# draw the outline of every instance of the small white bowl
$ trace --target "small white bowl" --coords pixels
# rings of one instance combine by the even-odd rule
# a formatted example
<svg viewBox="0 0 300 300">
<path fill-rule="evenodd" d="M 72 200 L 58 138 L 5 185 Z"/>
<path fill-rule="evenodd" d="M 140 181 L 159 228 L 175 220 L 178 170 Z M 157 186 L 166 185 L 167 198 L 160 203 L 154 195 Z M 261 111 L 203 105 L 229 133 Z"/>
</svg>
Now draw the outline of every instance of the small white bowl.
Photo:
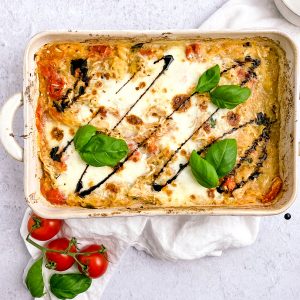
<svg viewBox="0 0 300 300">
<path fill-rule="evenodd" d="M 300 0 L 274 0 L 275 4 L 280 12 L 283 16 L 286 19 L 293 24 L 297 26 L 300 26 Z"/>
</svg>

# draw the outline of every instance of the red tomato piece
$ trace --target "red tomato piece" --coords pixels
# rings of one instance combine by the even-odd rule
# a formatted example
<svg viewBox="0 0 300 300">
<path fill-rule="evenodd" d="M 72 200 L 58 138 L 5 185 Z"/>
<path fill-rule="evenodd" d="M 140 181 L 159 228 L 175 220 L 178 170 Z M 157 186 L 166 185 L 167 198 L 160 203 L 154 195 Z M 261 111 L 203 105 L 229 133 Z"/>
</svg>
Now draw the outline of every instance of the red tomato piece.
<svg viewBox="0 0 300 300">
<path fill-rule="evenodd" d="M 58 73 L 56 69 L 53 65 L 46 65 L 39 64 L 39 68 L 41 73 L 45 78 L 47 82 L 47 93 L 48 91 L 50 97 L 56 100 L 60 99 L 62 96 L 62 94 L 65 83 L 61 76 Z"/>
<path fill-rule="evenodd" d="M 28 221 L 27 227 L 29 232 L 32 237 L 36 239 L 41 241 L 45 241 L 50 239 L 54 237 L 60 230 L 63 223 L 63 221 L 62 220 L 54 219 L 47 219 L 40 217 L 35 214 L 32 214 Z"/>
<path fill-rule="evenodd" d="M 271 186 L 268 192 L 264 196 L 262 200 L 263 203 L 267 203 L 273 201 L 279 193 L 281 191 L 283 183 L 280 177 L 275 177 L 273 181 Z"/>
<path fill-rule="evenodd" d="M 105 58 L 111 55 L 112 53 L 112 48 L 110 46 L 106 45 L 95 45 L 90 47 L 90 50 L 92 53 L 100 55 L 103 58 Z"/>
<path fill-rule="evenodd" d="M 65 204 L 65 198 L 63 194 L 56 188 L 54 189 L 52 189 L 45 191 L 45 196 L 48 201 L 53 204 L 59 204 L 57 205 Z"/>
<path fill-rule="evenodd" d="M 187 59 L 191 60 L 195 58 L 199 58 L 200 57 L 201 49 L 200 45 L 199 43 L 196 43 L 188 45 L 186 47 L 186 55 Z"/>
<path fill-rule="evenodd" d="M 52 269 L 59 271 L 64 271 L 68 269 L 74 264 L 75 260 L 73 257 L 66 254 L 54 252 L 50 252 L 46 251 L 46 256 L 48 263 L 47 265 Z M 69 247 L 70 243 L 70 240 L 66 238 L 59 238 L 49 242 L 47 246 L 48 249 L 57 250 L 65 250 Z M 76 253 L 77 251 L 75 245 L 72 245 L 69 250 L 69 252 Z"/>
<path fill-rule="evenodd" d="M 82 268 L 79 264 L 78 268 L 80 272 L 85 274 L 91 278 L 97 278 L 103 275 L 106 271 L 108 267 L 108 263 L 107 254 L 106 252 L 103 252 L 105 248 L 101 245 L 94 244 L 86 246 L 79 252 L 94 252 L 98 251 L 98 253 L 91 254 L 85 255 L 78 255 L 78 257 L 77 257 L 81 264 L 82 264 L 87 268 L 83 271 Z"/>
<path fill-rule="evenodd" d="M 58 77 L 52 77 L 49 82 L 48 88 L 49 96 L 52 98 L 57 100 L 61 98 L 63 89 L 65 84 L 62 78 Z"/>
<path fill-rule="evenodd" d="M 140 51 L 139 51 L 141 55 L 146 56 L 151 56 L 153 53 L 152 49 L 142 49 L 144 48 L 140 49 Z"/>
<path fill-rule="evenodd" d="M 236 185 L 235 180 L 234 182 L 234 178 L 230 177 L 228 177 L 222 185 L 224 187 L 229 191 L 233 191 Z"/>
</svg>

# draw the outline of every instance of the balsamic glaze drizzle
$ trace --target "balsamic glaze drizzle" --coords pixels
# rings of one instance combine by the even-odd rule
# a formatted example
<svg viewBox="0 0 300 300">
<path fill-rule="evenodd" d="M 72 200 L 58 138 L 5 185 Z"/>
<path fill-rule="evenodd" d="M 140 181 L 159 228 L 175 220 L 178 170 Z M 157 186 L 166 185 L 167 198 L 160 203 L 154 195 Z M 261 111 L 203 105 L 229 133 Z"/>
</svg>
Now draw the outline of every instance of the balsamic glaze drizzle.
<svg viewBox="0 0 300 300">
<path fill-rule="evenodd" d="M 87 65 L 87 60 L 83 59 L 71 60 L 71 66 L 70 71 L 73 76 L 75 75 L 76 69 L 80 69 L 80 77 L 83 82 L 85 82 L 85 87 L 87 87 L 89 82 L 89 78 L 87 75 L 88 70 Z M 73 97 L 71 101 L 69 100 L 68 96 L 72 91 L 72 89 L 68 89 L 68 90 L 59 103 L 54 100 L 53 104 L 57 111 L 62 112 L 68 107 L 69 107 L 85 92 L 85 88 L 81 87 L 80 88 L 77 96 Z M 155 64 L 161 60 L 164 60 L 165 63 L 162 70 L 150 85 L 133 105 L 129 110 L 114 127 L 114 130 L 119 124 L 126 116 L 129 112 L 135 105 L 144 95 L 154 83 L 168 68 L 174 59 L 172 55 L 167 55 L 158 60 L 154 62 Z M 70 145 L 72 143 L 73 139 L 67 142 L 67 144 L 62 151 L 58 153 L 59 147 L 55 147 L 51 149 L 50 153 L 50 157 L 55 161 L 61 161 L 62 154 L 65 152 Z M 134 73 L 131 77 L 116 93 L 116 94 L 132 80 L 136 73 Z M 74 85 L 73 90 L 75 90 L 79 81 L 78 79 Z"/>
<path fill-rule="evenodd" d="M 76 86 L 77 84 L 77 80 L 74 85 L 73 89 L 68 89 L 66 93 L 62 98 L 60 101 L 61 102 L 53 101 L 53 105 L 56 109 L 59 112 L 63 112 L 68 106 L 68 101 L 69 103 L 68 97 L 69 95 Z"/>
<path fill-rule="evenodd" d="M 58 103 L 58 101 L 53 101 L 53 105 L 59 113 L 60 112 L 64 112 L 66 108 L 68 108 L 74 103 L 78 100 L 79 97 L 85 93 L 85 90 L 89 83 L 90 78 L 87 75 L 88 72 L 87 61 L 86 59 L 77 59 L 71 61 L 70 71 L 71 75 L 75 76 L 77 68 L 78 69 L 80 70 L 79 77 L 79 79 L 77 79 L 73 86 L 73 89 L 68 89 L 66 93 L 61 99 Z M 69 95 L 71 92 L 76 90 L 80 80 L 84 82 L 85 86 L 80 86 L 78 89 L 77 95 L 74 95 L 72 99 L 69 99 Z"/>
<path fill-rule="evenodd" d="M 105 182 L 119 170 L 138 149 L 146 144 L 147 140 L 161 128 L 162 124 L 157 125 L 159 126 L 154 127 L 154 130 L 146 137 L 145 137 L 143 141 L 137 144 L 136 148 L 126 157 L 124 161 L 119 163 L 110 174 L 109 174 L 101 181 L 95 185 L 77 194 L 82 198 L 88 195 L 103 184 Z M 187 98 L 174 110 L 167 116 L 165 120 L 166 120 L 170 119 L 175 112 L 181 109 L 185 104 L 195 93 L 193 93 Z"/>
<path fill-rule="evenodd" d="M 71 144 L 73 142 L 74 138 L 72 138 L 72 139 L 68 141 L 65 147 L 59 152 L 58 153 L 59 147 L 57 146 L 52 148 L 50 152 L 50 157 L 55 161 L 56 161 L 60 162 L 61 160 L 62 155 L 67 149 Z"/>
<path fill-rule="evenodd" d="M 154 175 L 154 181 L 156 180 L 163 171 L 164 169 L 169 163 L 173 158 L 179 151 L 194 135 L 203 127 L 205 123 L 209 121 L 211 117 L 212 117 L 218 112 L 219 108 L 217 108 L 202 124 L 195 129 L 191 135 L 182 143 L 180 145 L 172 154 L 169 158 L 164 164 L 162 168 L 155 174 Z M 156 183 L 152 184 L 155 185 L 155 184 Z"/>
<path fill-rule="evenodd" d="M 118 94 L 129 82 L 133 79 L 136 74 L 135 72 L 121 87 L 117 90 L 115 94 Z"/>
<path fill-rule="evenodd" d="M 144 43 L 138 43 L 134 45 L 130 48 L 132 51 L 133 51 L 141 49 L 143 47 Z"/>
<path fill-rule="evenodd" d="M 245 78 L 241 83 L 241 86 L 245 85 L 251 78 L 256 78 L 257 76 L 255 70 L 261 63 L 260 59 L 254 59 L 249 56 L 246 56 L 245 58 L 245 62 L 251 62 L 251 66 L 248 68 L 248 72 L 246 73 Z"/>
<path fill-rule="evenodd" d="M 167 55 L 154 62 L 154 64 L 158 63 L 159 61 L 164 60 L 164 65 L 161 71 L 160 72 L 151 83 L 140 96 L 135 102 L 112 129 L 112 131 L 115 129 L 128 114 L 133 108 L 141 99 L 153 85 L 158 78 L 167 70 L 174 59 L 172 55 Z M 75 191 L 76 192 L 78 193 L 82 188 L 82 179 L 87 170 L 88 165 L 82 174 L 78 182 L 77 183 Z M 116 94 L 134 77 L 136 73 L 134 73 L 131 77 L 116 93 Z M 136 151 L 139 146 L 132 152 L 132 154 Z M 148 139 L 146 137 L 145 141 Z M 150 135 L 151 136 L 152 132 Z"/>
<path fill-rule="evenodd" d="M 252 119 L 252 120 L 246 122 L 242 124 L 237 127 L 235 127 L 228 131 L 224 133 L 219 137 L 214 140 L 214 141 L 203 147 L 199 150 L 197 152 L 199 155 L 206 151 L 210 146 L 219 140 L 228 135 L 238 130 L 251 124 L 255 123 L 256 119 Z M 154 182 L 152 186 L 155 191 L 161 191 L 162 189 L 163 188 L 174 181 L 179 175 L 189 164 L 189 162 L 185 162 L 187 163 L 181 164 L 180 163 L 179 168 L 175 175 L 166 181 L 167 182 L 161 185 Z"/>
<path fill-rule="evenodd" d="M 258 178 L 260 174 L 261 174 L 260 169 L 262 166 L 264 161 L 266 160 L 267 156 L 266 144 L 264 144 L 262 148 L 262 154 L 259 158 L 258 162 L 254 170 L 249 176 L 246 180 L 243 180 L 236 184 L 235 189 L 234 187 L 233 191 L 242 187 L 247 183 L 250 181 L 252 181 L 257 178 Z"/>
<path fill-rule="evenodd" d="M 154 128 L 154 129 L 143 141 L 138 144 L 137 145 L 137 146 L 133 151 L 125 160 L 121 165 L 116 166 L 118 169 L 123 166 L 123 165 L 135 152 L 138 148 L 144 145 L 147 141 L 161 126 L 161 123 L 159 126 L 155 127 Z M 183 106 L 184 106 L 187 101 L 189 101 L 190 98 L 195 95 L 195 92 L 192 94 L 186 99 L 171 113 L 167 116 L 165 120 L 167 120 L 171 119 L 172 115 L 177 111 Z M 82 179 L 88 168 L 88 165 L 87 167 L 82 174 L 81 177 L 76 186 L 79 184 L 80 189 L 77 191 L 77 187 L 76 189 L 76 193 L 77 192 L 79 192 L 82 187 L 79 182 Z M 98 187 L 108 179 L 116 172 L 112 172 L 114 173 L 109 174 L 105 181 L 101 182 L 101 183 Z M 81 194 L 82 193 L 78 194 L 81 195 Z M 84 194 L 83 198 L 85 196 Z M 111 176 L 109 176 L 110 174 Z"/>
<path fill-rule="evenodd" d="M 244 64 L 244 62 L 239 62 L 241 63 L 235 63 L 229 67 L 225 69 L 220 72 L 220 75 L 222 75 L 232 69 L 236 69 L 235 68 Z"/>
<path fill-rule="evenodd" d="M 250 56 L 246 56 L 244 60 L 243 61 L 237 60 L 235 62 L 232 66 L 221 71 L 221 75 L 227 72 L 232 69 L 234 69 L 239 66 L 243 66 L 247 63 L 251 63 L 251 66 L 249 66 L 248 70 L 245 76 L 245 79 L 241 82 L 241 86 L 245 85 L 251 78 L 255 78 L 257 75 L 255 72 L 255 70 L 261 63 L 260 59 L 255 59 Z"/>
<path fill-rule="evenodd" d="M 53 147 L 50 152 L 50 156 L 54 162 L 55 161 L 56 161 L 60 162 L 61 160 L 62 153 L 58 153 L 59 147 L 57 146 L 55 147 Z"/>
<path fill-rule="evenodd" d="M 173 56 L 171 55 L 168 55 L 164 56 L 158 60 L 153 63 L 155 64 L 161 61 L 162 60 L 164 60 L 164 65 L 162 69 L 159 73 L 151 83 L 140 96 L 131 106 L 129 109 L 122 117 L 112 129 L 113 130 L 117 127 L 130 112 L 134 107 L 142 98 L 148 91 L 153 85 L 156 81 L 169 67 L 174 60 Z"/>
<path fill-rule="evenodd" d="M 76 186 L 75 193 L 77 193 L 81 190 L 83 186 L 82 181 L 84 174 L 86 173 L 89 166 L 88 164 L 87 164 L 82 174 L 81 175 L 80 179 L 78 181 Z"/>
<path fill-rule="evenodd" d="M 263 163 L 267 158 L 268 153 L 267 152 L 267 141 L 269 138 L 269 132 L 268 134 L 264 140 L 264 144 L 262 147 L 262 153 L 258 160 L 258 161 L 254 170 L 249 176 L 246 180 L 243 180 L 236 184 L 235 189 L 234 187 L 233 191 L 242 187 L 247 183 L 250 181 L 252 181 L 257 178 L 258 178 L 261 173 L 260 171 L 261 167 L 262 169 Z"/>
<path fill-rule="evenodd" d="M 258 125 L 264 125 L 265 127 L 259 137 L 255 139 L 251 145 L 244 153 L 235 167 L 223 180 L 220 186 L 216 188 L 219 193 L 228 192 L 228 191 L 224 189 L 223 184 L 227 178 L 234 175 L 236 171 L 244 162 L 248 160 L 250 154 L 256 150 L 260 142 L 263 142 L 262 149 L 262 153 L 258 159 L 256 166 L 253 171 L 246 180 L 243 180 L 236 184 L 235 188 L 231 192 L 244 186 L 247 182 L 252 181 L 257 178 L 261 175 L 260 170 L 263 165 L 263 163 L 267 158 L 267 148 L 266 150 L 267 143 L 270 137 L 270 131 L 272 123 L 268 117 L 261 112 L 257 114 L 256 123 Z"/>
</svg>

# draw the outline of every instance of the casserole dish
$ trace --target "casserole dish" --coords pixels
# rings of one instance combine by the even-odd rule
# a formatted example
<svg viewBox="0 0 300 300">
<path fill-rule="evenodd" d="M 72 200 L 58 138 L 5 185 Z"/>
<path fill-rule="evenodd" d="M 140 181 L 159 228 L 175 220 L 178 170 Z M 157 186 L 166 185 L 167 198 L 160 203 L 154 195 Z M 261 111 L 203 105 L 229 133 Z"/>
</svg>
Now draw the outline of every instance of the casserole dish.
<svg viewBox="0 0 300 300">
<path fill-rule="evenodd" d="M 145 214 L 149 215 L 170 214 L 200 214 L 231 215 L 265 215 L 279 213 L 286 209 L 291 204 L 295 197 L 296 187 L 296 166 L 295 162 L 296 150 L 295 128 L 297 89 L 296 78 L 297 54 L 295 45 L 290 38 L 283 34 L 275 31 L 237 32 L 212 32 L 206 33 L 194 30 L 190 31 L 162 32 L 157 31 L 141 32 L 106 32 L 102 31 L 90 32 L 48 32 L 39 34 L 30 41 L 25 53 L 24 76 L 24 91 L 25 137 L 24 152 L 25 172 L 25 196 L 28 203 L 33 210 L 42 216 L 57 218 L 126 215 L 132 215 Z M 92 209 L 79 207 L 53 206 L 43 198 L 40 192 L 39 181 L 42 175 L 41 165 L 38 158 L 37 133 L 35 127 L 35 114 L 39 89 L 34 58 L 38 50 L 45 44 L 56 41 L 81 41 L 95 39 L 111 40 L 126 39 L 137 43 L 152 40 L 184 40 L 228 38 L 228 39 L 249 38 L 256 37 L 268 38 L 279 43 L 286 53 L 287 62 L 280 66 L 284 71 L 285 84 L 281 92 L 283 96 L 280 100 L 280 125 L 279 158 L 282 163 L 280 167 L 280 176 L 283 181 L 283 192 L 274 204 L 266 206 L 243 206 L 237 207 L 216 205 L 212 206 L 199 205 L 182 207 L 155 207 L 147 208 L 141 207 L 137 208 L 125 207 L 109 207 Z M 6 149 L 17 159 L 22 159 L 22 151 L 10 135 L 11 129 L 6 126 L 6 130 L 2 130 L 1 138 Z M 1 113 L 6 116 L 6 124 L 12 124 L 7 121 L 8 117 L 12 119 L 15 109 L 21 102 L 21 96 L 17 95 L 8 101 Z"/>
</svg>

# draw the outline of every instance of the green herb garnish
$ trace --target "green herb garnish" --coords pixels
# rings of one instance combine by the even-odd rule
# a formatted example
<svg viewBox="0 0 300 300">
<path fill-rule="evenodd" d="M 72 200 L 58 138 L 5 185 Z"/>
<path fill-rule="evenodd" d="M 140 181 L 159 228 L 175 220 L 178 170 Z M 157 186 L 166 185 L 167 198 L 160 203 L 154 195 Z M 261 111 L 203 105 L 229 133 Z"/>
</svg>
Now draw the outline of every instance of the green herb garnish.
<svg viewBox="0 0 300 300">
<path fill-rule="evenodd" d="M 251 90 L 249 88 L 245 87 L 241 87 L 237 85 L 222 85 L 224 86 L 219 86 L 214 89 L 210 94 L 211 98 L 211 100 L 217 107 L 222 108 L 232 109 L 236 107 L 238 105 L 244 102 L 249 98 L 251 94 Z"/>
<path fill-rule="evenodd" d="M 224 139 L 213 144 L 208 150 L 206 154 L 205 158 L 203 158 L 194 150 L 191 155 L 189 163 L 193 174 L 198 183 L 207 188 L 213 188 L 219 185 L 219 178 L 220 178 L 226 175 L 233 169 L 236 162 L 237 152 L 237 144 L 235 139 Z"/>
<path fill-rule="evenodd" d="M 125 141 L 121 139 L 114 138 L 100 133 L 97 133 L 97 129 L 93 126 L 89 125 L 85 125 L 78 130 L 74 138 L 74 142 L 75 148 L 78 152 L 81 158 L 88 164 L 97 167 L 108 166 L 115 167 L 119 161 L 126 157 L 129 151 L 128 147 Z"/>
<path fill-rule="evenodd" d="M 213 144 L 208 150 L 206 154 L 205 158 L 215 169 L 217 173 L 219 178 L 220 178 L 228 174 L 233 168 L 236 162 L 237 152 L 237 143 L 235 139 L 224 139 Z"/>
<path fill-rule="evenodd" d="M 75 148 L 77 151 L 81 151 L 81 150 L 90 140 L 95 134 L 96 136 L 97 131 L 96 127 L 95 127 L 91 125 L 87 125 L 80 127 L 77 131 L 74 137 L 74 142 Z"/>
<path fill-rule="evenodd" d="M 193 93 L 202 93 L 209 92 L 211 100 L 217 107 L 222 108 L 232 109 L 238 105 L 244 102 L 249 98 L 251 94 L 251 90 L 246 87 L 241 87 L 237 85 L 226 85 L 218 86 L 220 79 L 221 74 L 219 65 L 215 65 L 207 70 L 200 76 L 196 87 Z"/>
<path fill-rule="evenodd" d="M 62 299 L 72 299 L 77 296 L 77 295 L 86 291 L 90 286 L 92 281 L 91 278 L 87 277 L 86 275 L 75 273 L 72 273 L 68 274 L 55 274 L 51 276 L 50 281 L 50 289 L 51 291 L 57 298 Z"/>
<path fill-rule="evenodd" d="M 199 184 L 207 188 L 212 188 L 217 186 L 219 182 L 218 176 L 214 167 L 207 161 L 200 156 L 199 156 L 195 150 L 194 149 L 191 155 L 189 163 L 191 167 L 192 173 Z"/>
<path fill-rule="evenodd" d="M 216 66 L 212 67 L 203 73 L 200 77 L 198 81 L 198 83 L 195 89 L 195 92 L 200 93 L 208 92 L 210 91 L 217 86 L 220 80 L 220 69 L 219 65 L 214 65 Z"/>
<path fill-rule="evenodd" d="M 40 257 L 39 259 L 35 261 L 29 269 L 25 280 L 25 283 L 32 296 L 35 298 L 39 298 L 43 296 L 44 294 L 44 285 L 42 273 L 42 269 L 43 257 Z"/>
</svg>

